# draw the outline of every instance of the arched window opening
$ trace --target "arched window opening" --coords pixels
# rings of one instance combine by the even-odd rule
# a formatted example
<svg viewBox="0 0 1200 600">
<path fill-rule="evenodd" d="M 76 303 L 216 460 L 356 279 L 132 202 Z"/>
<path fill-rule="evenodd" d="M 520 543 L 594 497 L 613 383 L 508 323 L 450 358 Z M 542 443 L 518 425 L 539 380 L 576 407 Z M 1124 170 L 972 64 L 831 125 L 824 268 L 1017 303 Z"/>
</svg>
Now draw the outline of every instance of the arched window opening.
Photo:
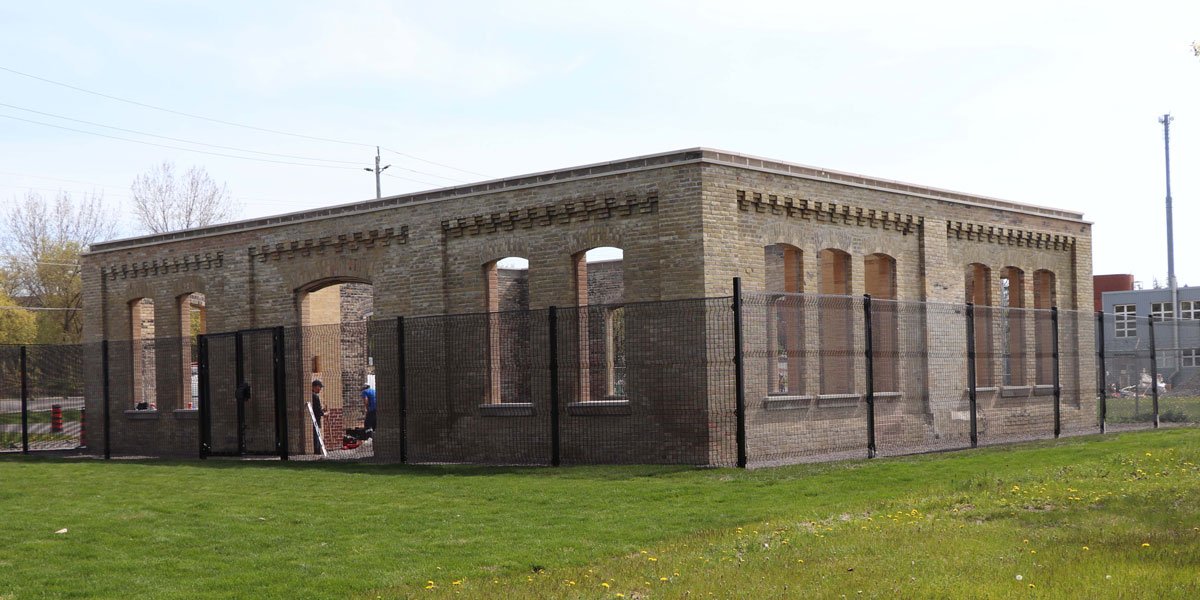
<svg viewBox="0 0 1200 600">
<path fill-rule="evenodd" d="M 302 350 L 305 379 L 304 389 L 321 426 L 322 440 L 327 449 L 341 449 L 346 429 L 374 430 L 378 420 L 369 397 L 374 396 L 376 405 L 379 397 L 374 385 L 374 362 L 370 354 L 368 321 L 374 312 L 374 287 L 366 281 L 347 278 L 319 282 L 300 291 L 298 301 L 300 314 Z M 246 379 L 253 385 L 253 378 L 260 373 L 259 378 L 269 382 L 270 364 L 249 352 Z M 306 447 L 313 452 L 318 452 L 315 429 L 307 428 Z M 323 383 L 319 393 L 308 384 L 319 380 Z M 367 386 L 372 393 L 363 394 Z"/>
<path fill-rule="evenodd" d="M 895 258 L 885 254 L 873 254 L 864 258 L 864 277 L 865 291 L 872 299 L 871 311 L 873 367 L 873 383 L 876 391 L 889 392 L 900 392 L 898 366 L 899 345 L 898 306 L 895 302 L 897 294 L 896 269 Z"/>
<path fill-rule="evenodd" d="M 195 410 L 198 406 L 199 385 L 198 368 L 199 359 L 198 346 L 198 336 L 207 333 L 207 310 L 205 294 L 200 293 L 181 294 L 177 299 L 179 314 L 180 331 L 179 332 L 181 365 L 181 380 L 182 384 L 180 409 Z"/>
<path fill-rule="evenodd" d="M 155 319 L 154 302 L 151 298 L 140 298 L 130 302 L 130 327 L 132 378 L 132 408 L 136 410 L 157 410 L 156 377 Z"/>
<path fill-rule="evenodd" d="M 578 314 L 577 323 L 579 364 L 577 390 L 579 402 L 598 400 L 617 400 L 626 398 L 626 312 L 624 301 L 623 250 L 615 247 L 598 247 L 574 255 L 574 285 Z"/>
<path fill-rule="evenodd" d="M 1003 270 L 1000 282 L 1001 305 L 1005 307 L 1003 323 L 1004 328 L 1002 353 L 1003 359 L 1003 385 L 1014 386 L 1027 385 L 1025 362 L 1026 358 L 1024 295 L 1025 286 L 1023 270 L 1009 266 Z"/>
<path fill-rule="evenodd" d="M 818 259 L 820 267 L 820 284 L 819 293 L 825 296 L 846 296 L 842 298 L 823 297 L 819 300 L 821 372 L 821 394 L 848 394 L 854 392 L 854 361 L 853 340 L 854 304 L 849 297 L 851 290 L 851 259 L 848 253 L 835 249 L 824 249 L 819 252 Z"/>
<path fill-rule="evenodd" d="M 803 298 L 794 295 L 803 292 L 803 268 L 802 251 L 798 248 L 783 243 L 764 246 L 765 292 L 779 292 L 780 296 L 771 296 L 767 308 L 767 362 L 766 375 L 769 395 L 803 395 L 804 308 Z"/>
<path fill-rule="evenodd" d="M 992 307 L 991 284 L 991 268 L 979 263 L 971 263 L 966 270 L 966 302 L 974 304 L 974 333 L 976 353 L 975 359 L 976 381 L 979 387 L 995 386 L 995 354 L 993 344 L 993 327 L 994 311 Z"/>
<path fill-rule="evenodd" d="M 521 257 L 505 257 L 484 266 L 487 331 L 487 382 L 485 402 L 491 404 L 521 402 L 529 402 L 531 397 L 529 370 L 531 366 L 529 303 L 529 261 Z"/>
<path fill-rule="evenodd" d="M 1056 285 L 1054 273 L 1048 270 L 1037 270 L 1033 276 L 1034 308 L 1038 310 L 1035 319 L 1035 345 L 1037 358 L 1036 365 L 1036 383 L 1042 385 L 1050 385 L 1054 383 L 1053 374 L 1054 366 L 1053 345 L 1054 325 L 1049 310 L 1056 306 Z"/>
</svg>

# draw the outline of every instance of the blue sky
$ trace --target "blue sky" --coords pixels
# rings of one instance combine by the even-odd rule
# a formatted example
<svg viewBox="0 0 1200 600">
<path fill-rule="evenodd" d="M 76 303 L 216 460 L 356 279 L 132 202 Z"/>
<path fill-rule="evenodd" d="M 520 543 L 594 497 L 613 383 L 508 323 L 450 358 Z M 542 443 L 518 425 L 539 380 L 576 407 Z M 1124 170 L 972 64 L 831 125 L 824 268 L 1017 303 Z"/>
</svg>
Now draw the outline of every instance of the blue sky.
<svg viewBox="0 0 1200 600">
<path fill-rule="evenodd" d="M 26 109 L 154 134 L 261 152 L 325 159 L 316 167 L 257 162 L 132 143 L 0 117 L 0 199 L 7 203 L 27 191 L 100 192 L 121 211 L 133 178 L 159 161 L 203 166 L 241 201 L 243 218 L 372 198 L 375 181 L 359 167 L 372 165 L 375 143 L 440 165 L 386 152 L 388 194 L 701 145 L 1047 206 L 1082 210 L 1095 225 L 1095 272 L 1131 272 L 1148 287 L 1154 278 L 1165 282 L 1162 131 L 1155 118 L 1170 110 L 1179 281 L 1200 286 L 1200 250 L 1197 163 L 1200 159 L 1200 62 L 1188 48 L 1200 35 L 1200 3 L 1014 2 L 988 4 L 956 2 L 674 2 L 197 2 L 10 2 L 0 5 L 0 67 L 156 106 L 257 127 L 349 142 L 316 141 L 218 124 L 116 102 L 0 69 L 0 114 L 109 135 L 223 153 L 272 158 L 139 136 L 30 112 Z"/>
</svg>

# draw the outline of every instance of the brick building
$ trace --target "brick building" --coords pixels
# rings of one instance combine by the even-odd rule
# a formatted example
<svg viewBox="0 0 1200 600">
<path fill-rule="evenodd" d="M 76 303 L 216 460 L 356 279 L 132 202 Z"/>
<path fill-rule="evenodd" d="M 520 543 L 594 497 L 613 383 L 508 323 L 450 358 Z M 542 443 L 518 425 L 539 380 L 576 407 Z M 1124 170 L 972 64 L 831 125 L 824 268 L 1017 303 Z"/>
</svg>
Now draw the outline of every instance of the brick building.
<svg viewBox="0 0 1200 600">
<path fill-rule="evenodd" d="M 361 357 L 369 329 L 346 334 L 366 317 L 527 313 L 548 307 L 605 306 L 572 317 L 580 363 L 600 366 L 575 372 L 563 399 L 565 426 L 587 431 L 588 418 L 609 423 L 604 439 L 562 451 L 580 462 L 674 462 L 724 464 L 726 426 L 711 417 L 729 393 L 724 369 L 708 368 L 671 379 L 661 370 L 637 366 L 649 340 L 695 339 L 703 356 L 706 331 L 691 318 L 650 321 L 627 308 L 638 303 L 729 296 L 736 276 L 750 292 L 871 297 L 919 317 L 886 319 L 880 343 L 927 357 L 960 321 L 934 316 L 936 303 L 1012 308 L 1088 310 L 1092 294 L 1090 225 L 1077 213 L 700 148 L 589 165 L 189 230 L 95 244 L 83 258 L 85 341 L 122 344 L 112 362 L 112 437 L 119 452 L 194 455 L 198 441 L 196 412 L 188 409 L 195 306 L 204 306 L 203 328 L 211 334 L 284 325 L 338 328 L 336 335 L 299 334 L 286 341 L 297 360 L 288 385 L 287 423 L 291 448 L 312 449 L 303 405 L 308 378 L 325 377 L 331 408 L 350 410 L 356 385 L 374 373 L 381 395 L 375 456 L 387 460 L 396 445 L 395 372 L 379 368 L 381 356 Z M 536 367 L 519 362 L 540 339 L 540 321 L 490 317 L 481 342 L 459 348 L 428 341 L 448 334 L 447 324 L 418 334 L 408 351 L 448 372 L 411 374 L 410 388 L 437 390 L 442 407 L 426 415 L 417 410 L 408 426 L 412 459 L 525 461 L 520 449 L 479 436 L 481 424 L 502 422 L 535 438 L 545 416 L 529 398 L 545 395 L 541 378 L 513 375 Z M 850 434 L 862 406 L 860 360 L 849 351 L 839 360 L 798 360 L 805 348 L 862 344 L 862 326 L 823 308 L 789 311 L 776 302 L 746 324 L 747 343 L 764 349 L 747 368 L 748 444 L 766 457 L 774 450 Z M 885 424 L 934 438 L 964 427 L 951 416 L 964 399 L 966 355 L 906 366 L 896 360 L 878 367 L 887 398 Z M 981 403 L 1004 409 L 991 426 L 1015 423 L 1028 414 L 1023 404 L 1045 393 L 1044 326 L 1007 320 L 997 326 L 976 320 L 976 337 L 1005 351 L 979 359 Z M 1083 357 L 1063 364 L 1072 395 L 1064 398 L 1064 423 L 1094 423 L 1095 366 Z M 1092 322 L 1083 318 L 1073 330 L 1079 357 L 1090 356 Z M 213 397 L 231 397 L 234 366 L 227 365 L 214 375 Z M 271 371 L 262 357 L 247 354 L 239 367 L 249 380 Z M 156 411 L 133 410 L 147 386 L 152 379 Z M 620 260 L 588 260 L 588 250 L 619 248 Z M 231 343 L 211 335 L 210 352 L 233 353 Z M 509 269 L 501 259 L 527 259 L 528 268 Z M 102 414 L 92 393 L 88 416 Z M 691 417 L 671 420 L 663 407 Z M 138 348 L 153 345 L 152 362 Z"/>
</svg>

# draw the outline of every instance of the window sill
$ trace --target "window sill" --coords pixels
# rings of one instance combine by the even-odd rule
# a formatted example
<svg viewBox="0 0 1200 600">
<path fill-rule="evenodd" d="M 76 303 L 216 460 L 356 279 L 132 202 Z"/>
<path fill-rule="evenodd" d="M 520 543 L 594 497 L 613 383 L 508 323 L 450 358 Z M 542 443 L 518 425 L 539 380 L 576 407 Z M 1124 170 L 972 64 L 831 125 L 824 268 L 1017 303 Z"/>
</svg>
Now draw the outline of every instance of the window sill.
<svg viewBox="0 0 1200 600">
<path fill-rule="evenodd" d="M 508 403 L 499 403 L 483 404 L 479 405 L 480 412 L 483 416 L 494 417 L 511 417 L 534 416 L 535 412 L 533 404 L 528 402 L 512 402 Z"/>
<path fill-rule="evenodd" d="M 873 396 L 875 400 L 897 400 L 901 399 L 903 395 L 902 392 L 874 392 Z"/>
<path fill-rule="evenodd" d="M 198 409 L 175 409 L 173 412 L 174 417 L 179 420 L 197 420 L 199 412 Z"/>
<path fill-rule="evenodd" d="M 859 402 L 863 400 L 863 394 L 849 393 L 851 394 L 823 394 L 817 396 L 817 406 L 820 408 L 840 408 L 853 407 L 857 406 Z"/>
<path fill-rule="evenodd" d="M 763 408 L 766 410 L 796 410 L 808 408 L 814 397 L 810 395 L 781 395 L 768 395 L 763 401 Z"/>
<path fill-rule="evenodd" d="M 1005 398 L 1018 397 L 1024 397 L 1029 396 L 1032 390 L 1031 386 L 1000 386 L 1000 396 Z"/>
<path fill-rule="evenodd" d="M 620 416 L 633 414 L 628 400 L 615 398 L 597 401 L 579 402 L 571 403 L 566 406 L 569 415 L 578 416 Z"/>
<path fill-rule="evenodd" d="M 982 386 L 984 387 L 976 386 L 976 393 L 993 393 L 998 392 L 1001 388 L 994 386 Z M 969 392 L 969 388 L 967 391 Z"/>
<path fill-rule="evenodd" d="M 132 420 L 156 420 L 160 418 L 160 412 L 157 410 L 137 410 L 129 409 L 124 411 L 125 418 Z"/>
<path fill-rule="evenodd" d="M 1038 385 L 1034 386 L 1033 391 L 1033 395 L 1037 396 L 1048 395 L 1054 395 L 1054 387 L 1051 383 L 1051 385 Z"/>
</svg>

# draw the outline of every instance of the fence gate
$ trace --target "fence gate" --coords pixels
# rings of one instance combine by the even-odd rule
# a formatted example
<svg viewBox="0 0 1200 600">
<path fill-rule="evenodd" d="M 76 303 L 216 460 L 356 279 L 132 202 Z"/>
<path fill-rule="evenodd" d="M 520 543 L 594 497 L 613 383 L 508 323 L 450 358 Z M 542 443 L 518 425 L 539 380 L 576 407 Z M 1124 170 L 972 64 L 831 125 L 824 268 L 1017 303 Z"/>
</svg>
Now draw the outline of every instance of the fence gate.
<svg viewBox="0 0 1200 600">
<path fill-rule="evenodd" d="M 284 349 L 282 328 L 243 330 L 237 332 L 200 336 L 198 364 L 200 424 L 200 456 L 234 456 L 277 455 L 287 460 L 286 424 L 284 420 Z"/>
</svg>

